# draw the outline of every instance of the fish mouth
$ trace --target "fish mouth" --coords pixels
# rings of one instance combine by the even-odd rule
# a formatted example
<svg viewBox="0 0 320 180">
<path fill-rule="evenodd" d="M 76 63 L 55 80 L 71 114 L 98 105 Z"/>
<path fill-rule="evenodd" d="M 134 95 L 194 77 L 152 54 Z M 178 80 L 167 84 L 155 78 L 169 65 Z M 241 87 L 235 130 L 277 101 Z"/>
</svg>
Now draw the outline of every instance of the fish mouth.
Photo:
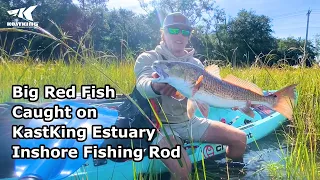
<svg viewBox="0 0 320 180">
<path fill-rule="evenodd" d="M 158 66 L 154 64 L 150 67 L 160 76 L 158 78 L 154 78 L 153 81 L 160 81 L 165 79 L 170 76 L 165 72 L 164 71 L 163 69 Z"/>
</svg>

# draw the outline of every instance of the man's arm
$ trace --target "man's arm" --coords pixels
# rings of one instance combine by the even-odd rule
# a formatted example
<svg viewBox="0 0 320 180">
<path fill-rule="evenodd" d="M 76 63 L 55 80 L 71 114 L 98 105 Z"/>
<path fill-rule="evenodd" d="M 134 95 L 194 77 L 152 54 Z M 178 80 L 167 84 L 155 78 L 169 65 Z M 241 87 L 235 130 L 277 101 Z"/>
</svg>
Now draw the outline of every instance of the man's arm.
<svg viewBox="0 0 320 180">
<path fill-rule="evenodd" d="M 136 86 L 141 95 L 147 98 L 153 98 L 161 96 L 154 91 L 151 86 L 151 80 L 153 79 L 152 74 L 154 72 L 151 67 L 152 63 L 156 60 L 151 56 L 153 55 L 146 53 L 141 53 L 143 54 L 139 55 L 135 63 L 134 70 L 134 71 L 136 78 Z"/>
</svg>

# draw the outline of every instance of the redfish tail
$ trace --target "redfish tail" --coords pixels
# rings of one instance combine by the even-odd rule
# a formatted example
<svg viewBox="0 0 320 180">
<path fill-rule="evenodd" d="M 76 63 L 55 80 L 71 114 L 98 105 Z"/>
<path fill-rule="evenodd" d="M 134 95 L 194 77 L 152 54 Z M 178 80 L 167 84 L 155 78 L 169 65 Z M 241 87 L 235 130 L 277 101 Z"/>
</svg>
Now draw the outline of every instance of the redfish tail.
<svg viewBox="0 0 320 180">
<path fill-rule="evenodd" d="M 297 85 L 298 84 L 294 84 L 286 87 L 268 96 L 272 96 L 276 97 L 276 102 L 277 103 L 273 104 L 273 109 L 280 113 L 290 120 L 292 120 L 293 116 L 293 109 L 295 101 L 295 89 Z"/>
</svg>

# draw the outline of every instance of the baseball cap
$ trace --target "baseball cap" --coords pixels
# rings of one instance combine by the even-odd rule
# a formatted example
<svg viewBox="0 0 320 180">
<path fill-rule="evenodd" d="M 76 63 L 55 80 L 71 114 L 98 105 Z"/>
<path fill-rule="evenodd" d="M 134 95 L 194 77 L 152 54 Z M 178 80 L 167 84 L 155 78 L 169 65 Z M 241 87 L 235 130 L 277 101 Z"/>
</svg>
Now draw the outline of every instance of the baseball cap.
<svg viewBox="0 0 320 180">
<path fill-rule="evenodd" d="M 174 12 L 176 13 L 171 13 L 167 15 L 163 22 L 163 28 L 176 25 L 182 26 L 190 30 L 192 30 L 193 29 L 190 22 L 187 18 L 187 17 L 183 15 L 183 14 L 179 12 Z"/>
</svg>

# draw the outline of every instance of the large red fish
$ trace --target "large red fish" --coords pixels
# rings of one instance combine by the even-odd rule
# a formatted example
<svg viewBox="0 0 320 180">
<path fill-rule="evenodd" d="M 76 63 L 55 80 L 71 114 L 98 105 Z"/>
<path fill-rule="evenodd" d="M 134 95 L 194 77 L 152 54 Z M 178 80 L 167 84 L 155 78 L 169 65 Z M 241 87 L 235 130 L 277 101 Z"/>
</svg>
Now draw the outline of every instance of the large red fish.
<svg viewBox="0 0 320 180">
<path fill-rule="evenodd" d="M 232 75 L 229 75 L 222 79 L 220 76 L 220 71 L 217 65 L 213 65 L 209 66 L 205 69 L 191 63 L 185 62 L 164 60 L 166 61 L 155 61 L 152 66 L 153 70 L 160 76 L 152 81 L 162 83 L 167 83 L 176 88 L 177 92 L 175 96 L 176 99 L 182 99 L 187 96 L 188 102 L 187 109 L 189 118 L 193 117 L 196 105 L 197 105 L 203 115 L 207 118 L 209 111 L 209 106 L 227 108 L 235 108 L 252 117 L 255 116 L 250 106 L 257 104 L 264 105 L 277 111 L 287 118 L 291 120 L 293 115 L 293 107 L 295 99 L 295 90 L 296 84 L 288 86 L 270 95 L 264 95 L 262 90 L 257 85 L 238 78 Z"/>
</svg>

